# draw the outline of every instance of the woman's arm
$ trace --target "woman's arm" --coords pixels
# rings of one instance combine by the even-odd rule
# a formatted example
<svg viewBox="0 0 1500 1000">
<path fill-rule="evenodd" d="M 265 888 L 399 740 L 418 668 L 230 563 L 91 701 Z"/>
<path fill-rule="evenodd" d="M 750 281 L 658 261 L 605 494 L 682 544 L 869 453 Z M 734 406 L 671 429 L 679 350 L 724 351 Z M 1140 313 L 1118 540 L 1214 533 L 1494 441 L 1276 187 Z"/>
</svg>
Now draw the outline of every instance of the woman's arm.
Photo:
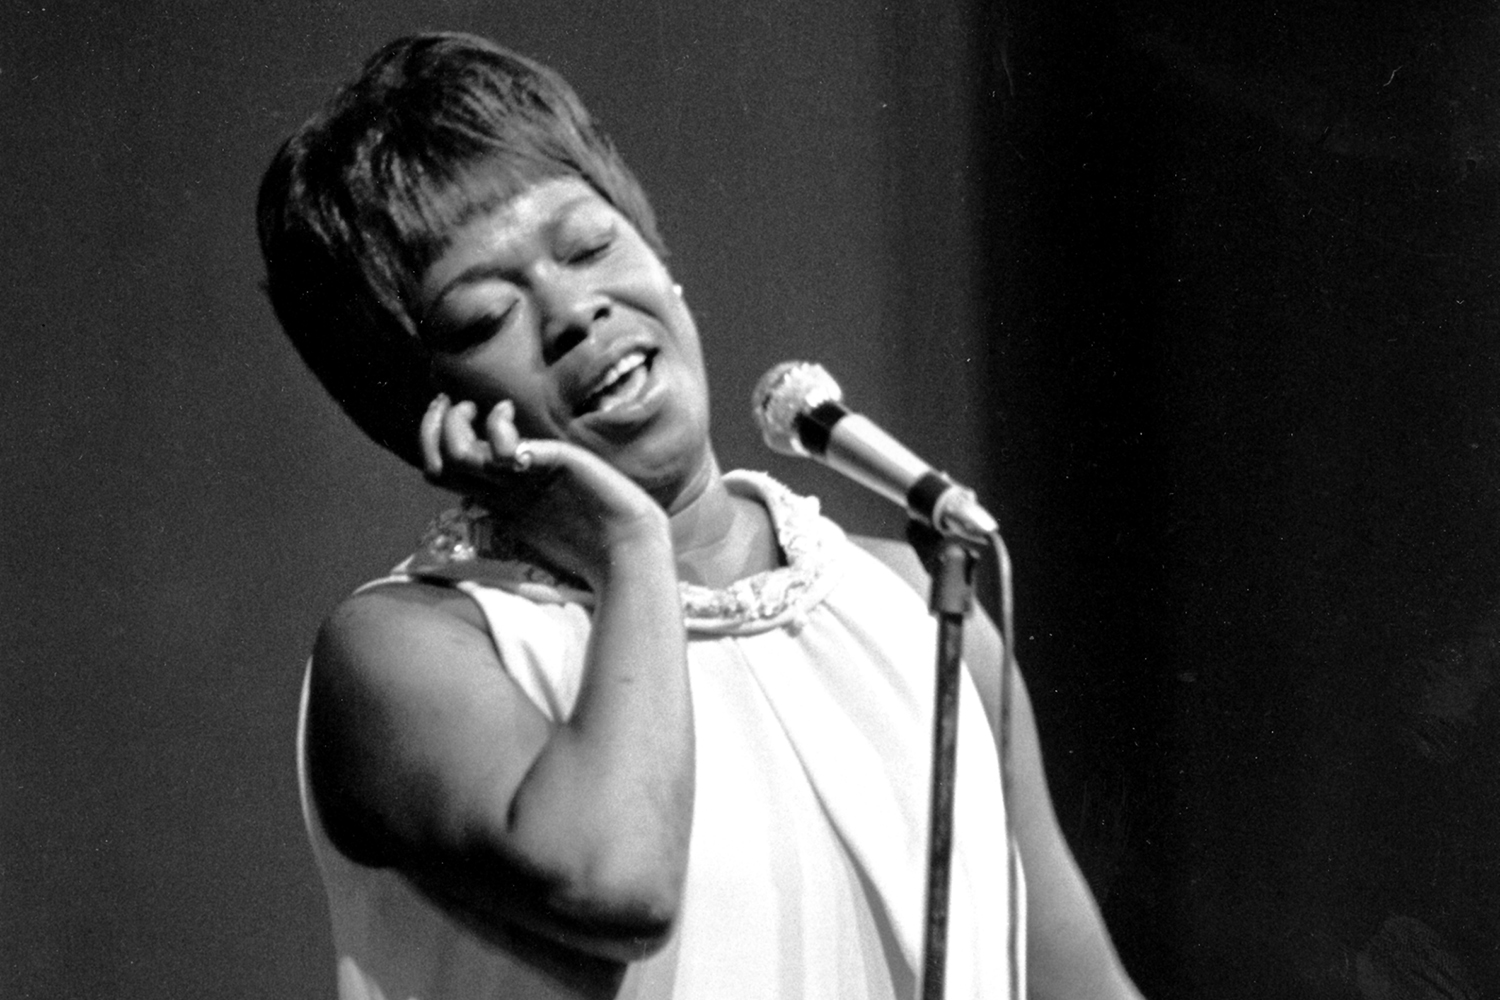
<svg viewBox="0 0 1500 1000">
<path fill-rule="evenodd" d="M 1010 768 L 1012 779 L 1007 808 L 1022 858 L 1026 884 L 1029 995 L 1037 1000 L 1139 1000 L 1140 996 L 1119 962 L 1096 904 L 1057 823 L 1047 785 L 1032 707 L 1019 672 L 1012 675 Z M 993 731 L 998 731 L 1001 647 L 998 631 L 982 609 L 967 620 L 965 631 L 965 662 L 975 682 Z M 929 587 L 928 576 L 910 546 L 889 540 L 856 539 L 865 549 L 892 568 L 925 597 Z"/>
<path fill-rule="evenodd" d="M 693 739 L 684 636 L 667 517 L 643 492 L 589 453 L 556 442 L 540 442 L 534 451 L 538 468 L 553 477 L 532 541 L 589 582 L 597 598 L 578 700 L 569 720 L 550 724 L 510 679 L 468 598 L 421 584 L 376 589 L 351 598 L 328 620 L 315 647 L 309 713 L 309 760 L 313 789 L 335 845 L 359 862 L 396 867 L 457 919 L 503 940 L 516 925 L 580 951 L 616 960 L 640 957 L 664 942 L 680 903 L 693 803 Z"/>
</svg>

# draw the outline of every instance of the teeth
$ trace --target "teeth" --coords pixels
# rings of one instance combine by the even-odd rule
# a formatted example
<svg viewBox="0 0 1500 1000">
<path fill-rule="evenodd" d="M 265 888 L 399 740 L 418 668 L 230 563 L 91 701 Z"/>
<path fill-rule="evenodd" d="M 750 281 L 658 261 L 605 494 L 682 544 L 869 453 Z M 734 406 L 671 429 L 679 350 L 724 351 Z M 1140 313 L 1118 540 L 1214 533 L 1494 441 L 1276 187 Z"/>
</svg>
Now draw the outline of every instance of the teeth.
<svg viewBox="0 0 1500 1000">
<path fill-rule="evenodd" d="M 644 363 L 644 354 L 638 351 L 634 351 L 619 360 L 610 368 L 601 381 L 603 390 L 607 390 L 615 382 L 621 378 L 632 369 Z"/>
<path fill-rule="evenodd" d="M 592 407 L 602 411 L 610 409 L 623 402 L 632 390 L 638 388 L 644 376 L 645 354 L 638 350 L 629 353 L 614 364 L 599 380 L 599 387 L 591 396 Z"/>
</svg>

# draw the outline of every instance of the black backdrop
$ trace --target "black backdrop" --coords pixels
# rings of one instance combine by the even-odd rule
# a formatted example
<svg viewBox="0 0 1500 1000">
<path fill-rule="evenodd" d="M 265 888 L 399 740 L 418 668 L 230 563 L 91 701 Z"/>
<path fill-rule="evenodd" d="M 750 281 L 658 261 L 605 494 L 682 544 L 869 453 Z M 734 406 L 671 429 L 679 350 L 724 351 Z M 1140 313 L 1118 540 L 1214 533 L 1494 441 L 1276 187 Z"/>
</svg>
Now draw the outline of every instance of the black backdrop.
<svg viewBox="0 0 1500 1000">
<path fill-rule="evenodd" d="M 997 98 L 985 120 L 993 316 L 1000 319 L 1004 494 L 1025 587 L 1023 662 L 1031 662 L 1050 723 L 1052 759 L 1089 867 L 1135 973 L 1166 996 L 1492 997 L 1500 987 L 1496 660 L 1500 333 L 1497 12 L 1492 3 L 1352 4 L 1012 4 L 1007 61 L 987 70 Z"/>
<path fill-rule="evenodd" d="M 747 389 L 772 361 L 807 354 L 827 362 L 859 405 L 981 490 L 1002 513 L 1017 566 L 1021 658 L 1033 688 L 1061 815 L 1132 971 L 1153 998 L 1491 996 L 1497 992 L 1496 557 L 1500 365 L 1497 355 L 1497 12 L 1491 3 L 1302 4 L 960 3 L 621 2 L 433 3 L 18 4 L 0 34 L 0 255 L 12 300 L 0 315 L 4 655 L 0 692 L 0 995 L 21 997 L 330 996 L 333 980 L 320 890 L 300 833 L 290 746 L 301 660 L 322 612 L 401 554 L 442 499 L 357 436 L 299 368 L 258 295 L 252 192 L 273 145 L 377 44 L 405 29 L 452 26 L 489 33 L 558 66 L 609 126 L 652 193 L 708 346 L 725 464 L 770 467 L 863 531 L 899 532 L 899 518 L 824 472 L 765 456 L 743 416 Z"/>
</svg>

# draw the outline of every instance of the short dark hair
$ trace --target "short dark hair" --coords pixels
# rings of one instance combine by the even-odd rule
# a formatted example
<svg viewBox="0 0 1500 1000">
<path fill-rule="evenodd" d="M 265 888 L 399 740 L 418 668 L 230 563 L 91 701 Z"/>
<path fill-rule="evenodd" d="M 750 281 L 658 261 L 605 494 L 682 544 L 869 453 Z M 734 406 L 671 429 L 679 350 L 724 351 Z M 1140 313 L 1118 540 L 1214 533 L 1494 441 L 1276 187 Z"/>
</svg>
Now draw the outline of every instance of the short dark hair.
<svg viewBox="0 0 1500 1000">
<path fill-rule="evenodd" d="M 265 288 L 283 329 L 330 394 L 370 438 L 414 465 L 421 465 L 417 426 L 433 394 L 429 356 L 418 335 L 415 286 L 454 228 L 478 212 L 489 211 L 541 180 L 572 176 L 586 181 L 629 220 L 658 255 L 666 254 L 644 191 L 561 75 L 480 37 L 436 32 L 397 39 L 376 52 L 324 109 L 293 133 L 278 150 L 259 188 L 258 233 L 266 268 Z"/>
</svg>

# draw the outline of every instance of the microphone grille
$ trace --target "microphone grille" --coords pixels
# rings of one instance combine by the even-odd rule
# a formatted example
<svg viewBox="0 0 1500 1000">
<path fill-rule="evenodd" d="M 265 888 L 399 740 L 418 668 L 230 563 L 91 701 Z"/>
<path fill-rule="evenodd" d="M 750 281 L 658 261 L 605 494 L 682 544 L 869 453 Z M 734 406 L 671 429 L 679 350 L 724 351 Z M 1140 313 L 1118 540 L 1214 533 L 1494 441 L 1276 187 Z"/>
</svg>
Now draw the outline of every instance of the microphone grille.
<svg viewBox="0 0 1500 1000">
<path fill-rule="evenodd" d="M 768 447 L 779 453 L 806 458 L 810 454 L 800 440 L 796 425 L 799 416 L 824 403 L 842 401 L 842 392 L 837 383 L 821 365 L 805 361 L 786 361 L 774 366 L 761 377 L 752 394 L 752 414 Z"/>
</svg>

